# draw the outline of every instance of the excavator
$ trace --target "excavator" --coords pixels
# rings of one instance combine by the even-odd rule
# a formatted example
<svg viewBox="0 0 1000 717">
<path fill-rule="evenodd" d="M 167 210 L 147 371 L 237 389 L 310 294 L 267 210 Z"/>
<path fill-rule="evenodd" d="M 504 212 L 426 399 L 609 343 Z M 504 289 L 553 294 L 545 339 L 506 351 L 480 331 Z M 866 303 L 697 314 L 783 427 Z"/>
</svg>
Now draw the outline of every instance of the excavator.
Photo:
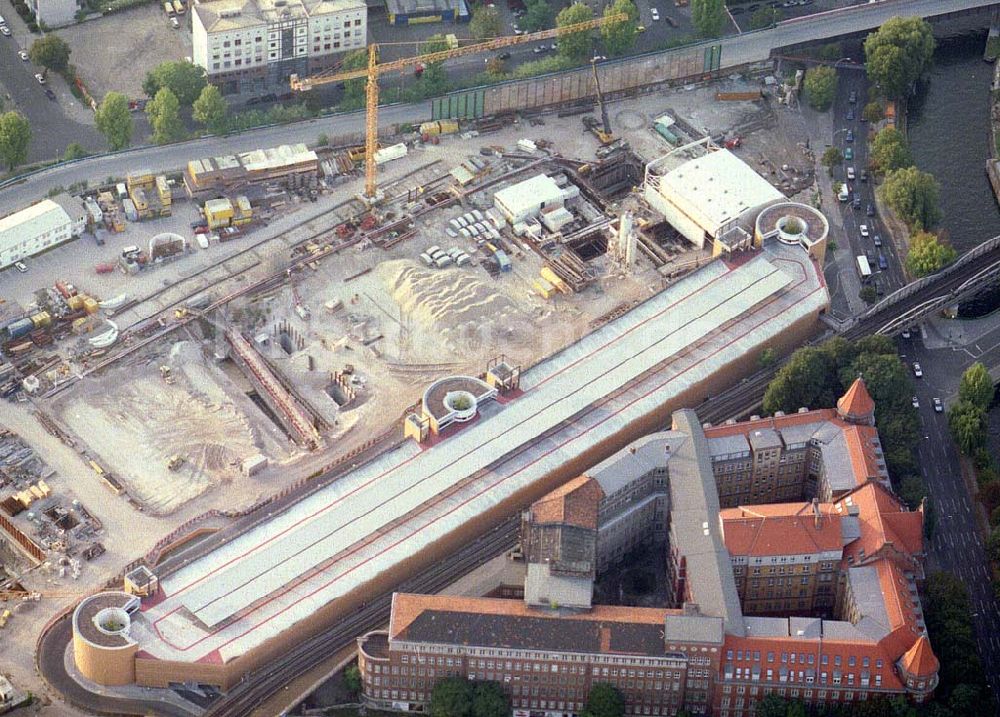
<svg viewBox="0 0 1000 717">
<path fill-rule="evenodd" d="M 596 67 L 597 60 L 593 59 L 591 62 L 598 104 L 600 109 L 601 117 L 601 126 L 599 127 L 594 119 L 586 116 L 583 121 L 588 130 L 592 132 L 602 145 L 606 145 L 610 144 L 614 141 L 614 137 L 612 133 L 607 109 L 604 103 L 600 87 L 598 73 Z"/>
</svg>

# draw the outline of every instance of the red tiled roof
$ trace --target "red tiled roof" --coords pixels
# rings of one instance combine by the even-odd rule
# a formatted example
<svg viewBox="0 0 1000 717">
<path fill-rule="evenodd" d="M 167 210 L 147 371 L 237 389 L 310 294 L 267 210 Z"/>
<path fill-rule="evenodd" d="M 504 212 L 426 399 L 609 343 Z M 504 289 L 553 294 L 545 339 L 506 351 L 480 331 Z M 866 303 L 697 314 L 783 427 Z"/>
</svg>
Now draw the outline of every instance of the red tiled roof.
<svg viewBox="0 0 1000 717">
<path fill-rule="evenodd" d="M 832 409 L 819 409 L 806 412 L 762 418 L 755 421 L 748 421 L 732 424 L 715 426 L 705 429 L 706 438 L 726 437 L 736 435 L 749 435 L 752 431 L 764 428 L 771 428 L 780 431 L 782 428 L 832 420 L 836 418 L 836 412 Z"/>
<path fill-rule="evenodd" d="M 909 556 L 923 555 L 923 513 L 905 510 L 900 501 L 878 482 L 869 481 L 842 498 L 836 505 L 840 505 L 842 514 L 847 514 L 849 505 L 857 506 L 861 537 L 846 547 L 845 554 L 851 556 L 855 565 L 876 557 L 886 545 L 890 544 L 898 551 Z"/>
<path fill-rule="evenodd" d="M 870 395 L 862 378 L 858 377 L 852 384 L 847 391 L 837 402 L 837 409 L 842 415 L 853 416 L 866 416 L 872 414 L 876 408 L 873 400 Z"/>
<path fill-rule="evenodd" d="M 921 635 L 900 660 L 900 666 L 908 674 L 917 677 L 929 678 L 937 673 L 940 665 L 939 661 L 934 654 L 929 641 L 925 635 Z"/>
<path fill-rule="evenodd" d="M 571 480 L 532 504 L 531 513 L 534 521 L 538 523 L 562 523 L 596 530 L 598 522 L 598 511 L 600 502 L 605 495 L 597 481 L 585 475 Z"/>
<path fill-rule="evenodd" d="M 730 554 L 736 556 L 760 556 L 812 554 L 829 551 L 840 551 L 843 546 L 840 516 L 835 513 L 833 504 L 821 503 L 816 506 L 820 513 L 820 521 L 816 520 L 812 504 L 806 503 L 767 504 L 720 510 L 720 516 L 725 544 Z"/>
</svg>

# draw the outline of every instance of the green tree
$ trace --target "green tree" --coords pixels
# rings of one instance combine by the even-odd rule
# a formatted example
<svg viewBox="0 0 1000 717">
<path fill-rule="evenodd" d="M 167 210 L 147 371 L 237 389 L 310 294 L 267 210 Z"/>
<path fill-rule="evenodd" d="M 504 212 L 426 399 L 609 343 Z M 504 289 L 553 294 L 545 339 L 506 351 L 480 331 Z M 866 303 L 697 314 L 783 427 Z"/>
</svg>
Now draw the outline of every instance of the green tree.
<svg viewBox="0 0 1000 717">
<path fill-rule="evenodd" d="M 459 677 L 445 677 L 437 682 L 434 686 L 431 695 L 429 710 L 431 717 L 472 717 L 473 687 L 469 681 Z"/>
<path fill-rule="evenodd" d="M 692 0 L 691 4 L 692 20 L 695 28 L 702 37 L 717 37 L 721 35 L 726 19 L 724 0 Z"/>
<path fill-rule="evenodd" d="M 66 161 L 70 161 L 87 157 L 90 153 L 79 143 L 75 142 L 71 142 L 64 151 L 63 160 Z"/>
<path fill-rule="evenodd" d="M 878 295 L 875 287 L 871 283 L 866 283 L 861 286 L 858 294 L 861 299 L 868 304 L 875 304 L 878 300 Z"/>
<path fill-rule="evenodd" d="M 499 683 L 495 682 L 477 682 L 474 687 L 472 701 L 472 717 L 508 717 L 511 712 L 510 704 Z"/>
<path fill-rule="evenodd" d="M 933 233 L 919 231 L 911 236 L 908 253 L 905 261 L 908 271 L 915 276 L 921 277 L 934 273 L 956 260 L 957 252 L 953 247 Z"/>
<path fill-rule="evenodd" d="M 344 83 L 343 97 L 341 103 L 341 109 L 356 109 L 365 106 L 365 78 L 349 80 Z M 366 67 L 368 63 L 368 51 L 364 48 L 347 53 L 344 57 L 341 68 L 342 71 L 356 70 Z"/>
<path fill-rule="evenodd" d="M 195 121 L 214 131 L 219 130 L 222 126 L 228 110 L 228 106 L 217 87 L 213 85 L 206 85 L 202 90 L 192 106 L 193 111 L 192 115 Z"/>
<path fill-rule="evenodd" d="M 165 87 L 171 90 L 181 106 L 191 106 L 199 96 L 207 83 L 204 69 L 197 65 L 184 61 L 168 61 L 161 64 L 148 73 L 142 84 L 144 92 L 150 97 L 155 97 L 161 88 Z"/>
<path fill-rule="evenodd" d="M 959 400 L 950 410 L 948 417 L 949 427 L 953 437 L 962 452 L 969 456 L 974 455 L 976 451 L 984 445 L 986 429 L 986 413 L 982 408 L 968 401 Z"/>
<path fill-rule="evenodd" d="M 762 698 L 758 703 L 755 713 L 756 717 L 786 717 L 789 709 L 789 702 L 785 698 L 773 693 L 769 693 Z"/>
<path fill-rule="evenodd" d="M 427 63 L 412 91 L 413 99 L 420 99 L 444 93 L 448 87 L 448 78 L 443 62 Z M 449 49 L 447 41 L 443 35 L 436 34 L 427 38 L 420 47 L 420 54 L 439 52 Z"/>
<path fill-rule="evenodd" d="M 31 139 L 31 127 L 27 119 L 19 113 L 14 111 L 9 111 L 0 116 L 0 158 L 10 171 L 27 160 L 29 146 Z"/>
<path fill-rule="evenodd" d="M 761 368 L 766 368 L 774 364 L 776 357 L 776 353 L 772 347 L 765 347 L 759 356 L 758 363 Z"/>
<path fill-rule="evenodd" d="M 479 5 L 474 7 L 471 20 L 469 25 L 470 31 L 473 37 L 479 39 L 487 39 L 501 36 L 503 33 L 503 25 L 499 12 L 495 7 L 491 7 L 487 5 Z"/>
<path fill-rule="evenodd" d="M 867 122 L 875 123 L 881 121 L 884 117 L 884 108 L 881 102 L 872 100 L 863 107 L 862 116 Z"/>
<path fill-rule="evenodd" d="M 905 136 L 896 127 L 884 127 L 875 136 L 871 144 L 871 153 L 870 157 L 873 168 L 884 173 L 914 165 L 909 146 Z"/>
<path fill-rule="evenodd" d="M 869 34 L 864 43 L 867 70 L 869 78 L 880 86 L 883 93 L 890 98 L 902 98 L 909 93 L 913 85 L 931 66 L 935 46 L 931 26 L 924 20 L 918 17 L 894 17 L 882 25 L 876 32 Z"/>
<path fill-rule="evenodd" d="M 559 36 L 559 54 L 570 60 L 578 62 L 589 56 L 591 45 L 591 33 L 587 31 L 582 31 Z M 576 2 L 561 10 L 556 18 L 556 28 L 564 27 L 593 19 L 593 11 L 589 6 Z"/>
<path fill-rule="evenodd" d="M 808 69 L 805 74 L 804 86 L 810 105 L 818 111 L 826 111 L 831 107 L 836 93 L 837 83 L 837 72 L 830 66 L 817 66 Z"/>
<path fill-rule="evenodd" d="M 994 397 L 994 383 L 986 367 L 980 362 L 975 362 L 965 370 L 961 378 L 959 389 L 959 400 L 969 402 L 987 411 Z"/>
<path fill-rule="evenodd" d="M 608 683 L 601 682 L 593 684 L 588 695 L 585 708 L 585 714 L 589 717 L 622 717 L 625 705 L 623 694 L 614 686 Z"/>
<path fill-rule="evenodd" d="M 603 46 L 610 55 L 615 56 L 626 54 L 633 46 L 636 39 L 639 14 L 634 0 L 616 0 L 611 4 L 605 7 L 604 14 L 605 18 L 617 14 L 626 14 L 628 19 L 621 22 L 607 23 L 600 28 L 603 40 Z"/>
<path fill-rule="evenodd" d="M 355 695 L 360 694 L 362 687 L 362 683 L 360 671 L 356 663 L 352 663 L 345 668 L 343 672 L 343 683 L 346 689 L 351 693 Z"/>
<path fill-rule="evenodd" d="M 840 149 L 834 146 L 832 146 L 825 149 L 820 162 L 832 172 L 833 166 L 838 166 L 844 162 L 844 156 Z"/>
<path fill-rule="evenodd" d="M 552 27 L 554 20 L 554 16 L 552 8 L 546 0 L 528 0 L 526 4 L 526 9 L 525 14 L 521 21 L 521 25 L 526 32 L 534 32 Z"/>
<path fill-rule="evenodd" d="M 163 87 L 157 92 L 155 98 L 146 106 L 146 112 L 153 130 L 153 141 L 158 144 L 164 144 L 179 140 L 184 136 L 184 128 L 179 113 L 180 104 L 177 98 L 169 88 Z"/>
<path fill-rule="evenodd" d="M 994 561 L 1000 561 L 1000 528 L 994 527 L 991 531 L 986 544 L 987 553 L 990 559 Z"/>
<path fill-rule="evenodd" d="M 879 190 L 881 198 L 893 209 L 912 231 L 929 229 L 935 225 L 942 215 L 939 205 L 939 185 L 933 176 L 914 167 L 906 167 L 889 172 Z"/>
<path fill-rule="evenodd" d="M 32 63 L 60 72 L 67 68 L 71 51 L 67 43 L 57 35 L 51 33 L 33 42 L 29 50 L 29 57 Z"/>
<path fill-rule="evenodd" d="M 764 6 L 755 11 L 751 16 L 750 21 L 750 29 L 754 30 L 767 28 L 781 21 L 783 17 L 783 13 L 780 9 Z"/>
<path fill-rule="evenodd" d="M 133 122 L 126 97 L 120 92 L 109 92 L 103 99 L 97 110 L 95 117 L 97 128 L 105 137 L 109 147 L 113 151 L 121 150 L 129 146 L 133 129 Z"/>
<path fill-rule="evenodd" d="M 907 475 L 901 481 L 898 493 L 900 498 L 904 501 L 911 510 L 915 510 L 926 496 L 926 486 L 921 477 L 914 475 Z"/>
</svg>

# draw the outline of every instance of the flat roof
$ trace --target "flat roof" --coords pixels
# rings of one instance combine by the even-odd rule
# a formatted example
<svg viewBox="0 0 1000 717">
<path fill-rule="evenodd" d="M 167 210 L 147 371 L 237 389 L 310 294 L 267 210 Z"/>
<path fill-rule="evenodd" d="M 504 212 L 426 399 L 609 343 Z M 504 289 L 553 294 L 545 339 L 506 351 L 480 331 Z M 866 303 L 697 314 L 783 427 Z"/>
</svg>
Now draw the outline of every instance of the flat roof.
<svg viewBox="0 0 1000 717">
<path fill-rule="evenodd" d="M 524 211 L 535 208 L 540 208 L 543 203 L 560 199 L 563 195 L 563 191 L 554 179 L 545 174 L 540 174 L 497 191 L 494 195 L 494 200 L 513 214 L 519 214 Z"/>
<path fill-rule="evenodd" d="M 662 176 L 659 181 L 660 193 L 669 202 L 678 206 L 683 212 L 710 234 L 714 234 L 722 225 L 737 218 L 746 211 L 779 199 L 784 199 L 784 195 L 751 167 L 727 149 L 718 149 L 686 162 Z"/>
<path fill-rule="evenodd" d="M 22 242 L 26 237 L 32 237 L 61 228 L 70 222 L 70 217 L 63 207 L 51 199 L 44 200 L 0 219 L 0 251 L 9 245 Z"/>
<path fill-rule="evenodd" d="M 366 10 L 366 3 L 362 0 L 203 0 L 192 5 L 193 11 L 197 13 L 207 32 L 220 32 L 280 23 L 298 19 L 305 19 L 352 10 Z"/>
<path fill-rule="evenodd" d="M 144 607 L 143 616 L 132 623 L 146 653 L 162 659 L 227 661 L 249 650 L 314 613 L 316 609 L 395 568 L 400 561 L 477 519 L 483 512 L 586 453 L 596 441 L 629 425 L 767 341 L 799 319 L 815 314 L 828 305 L 828 295 L 820 274 L 802 249 L 777 244 L 743 263 L 712 262 L 521 375 L 521 395 L 427 450 L 413 442 L 401 444 L 161 580 L 162 601 Z"/>
</svg>

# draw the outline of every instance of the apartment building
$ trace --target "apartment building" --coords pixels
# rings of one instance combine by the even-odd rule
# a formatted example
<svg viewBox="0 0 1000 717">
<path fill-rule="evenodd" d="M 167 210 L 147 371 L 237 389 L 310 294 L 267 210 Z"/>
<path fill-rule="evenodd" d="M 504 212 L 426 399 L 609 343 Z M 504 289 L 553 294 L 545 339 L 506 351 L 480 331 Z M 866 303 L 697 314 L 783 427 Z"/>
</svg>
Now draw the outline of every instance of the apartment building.
<svg viewBox="0 0 1000 717">
<path fill-rule="evenodd" d="M 46 250 L 80 235 L 86 227 L 87 213 L 81 200 L 62 193 L 0 219 L 0 269 Z"/>
<path fill-rule="evenodd" d="M 809 410 L 804 408 L 791 415 L 779 413 L 772 417 L 706 428 L 705 433 L 710 445 L 712 467 L 718 487 L 720 505 L 725 508 L 751 504 L 809 500 L 815 497 L 828 503 L 854 487 L 856 474 L 874 478 L 889 486 L 889 481 L 882 448 L 874 422 L 874 403 L 862 381 L 857 380 L 839 400 L 836 409 Z"/>
<path fill-rule="evenodd" d="M 364 0 L 208 0 L 195 3 L 192 9 L 193 62 L 205 69 L 209 81 L 218 86 L 224 94 L 250 94 L 270 90 L 288 90 L 289 77 L 293 74 L 307 76 L 336 66 L 344 52 L 367 47 L 367 8 Z"/>
<path fill-rule="evenodd" d="M 523 517 L 522 530 L 538 534 L 522 536 L 529 574 L 533 563 L 558 565 L 569 559 L 573 579 L 586 581 L 592 567 L 617 563 L 619 548 L 642 538 L 663 543 L 671 598 L 662 609 L 581 604 L 581 583 L 573 584 L 576 606 L 530 598 L 526 577 L 525 601 L 396 594 L 388 629 L 358 638 L 365 702 L 382 709 L 425 711 L 435 680 L 447 674 L 501 683 L 519 717 L 566 717 L 578 715 L 594 682 L 611 682 L 624 693 L 627 715 L 674 715 L 682 708 L 695 715 L 751 717 L 756 702 L 771 691 L 822 706 L 853 704 L 877 695 L 902 696 L 920 704 L 934 692 L 939 666 L 926 634 L 916 586 L 923 577 L 923 511 L 908 511 L 874 472 L 878 461 L 847 461 L 848 474 L 825 482 L 838 498 L 720 509 L 715 456 L 719 453 L 692 410 L 674 413 L 672 430 L 643 438 L 535 504 Z M 816 434 L 826 421 L 842 435 L 851 427 L 871 428 L 875 408 L 859 380 L 833 410 L 795 415 Z M 556 570 L 541 576 L 533 594 L 546 595 L 561 587 Z M 742 436 L 764 424 L 759 420 L 724 427 Z M 770 427 L 781 435 L 790 426 L 778 416 Z"/>
</svg>

